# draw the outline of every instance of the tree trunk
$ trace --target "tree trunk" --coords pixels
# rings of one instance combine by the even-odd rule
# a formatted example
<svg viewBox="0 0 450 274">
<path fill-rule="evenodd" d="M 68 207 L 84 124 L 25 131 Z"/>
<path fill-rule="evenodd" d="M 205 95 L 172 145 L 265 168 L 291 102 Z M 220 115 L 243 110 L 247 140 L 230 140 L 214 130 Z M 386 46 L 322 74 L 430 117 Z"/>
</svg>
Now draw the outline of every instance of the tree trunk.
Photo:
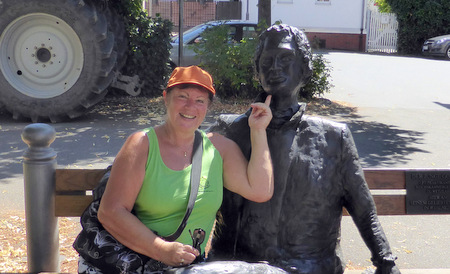
<svg viewBox="0 0 450 274">
<path fill-rule="evenodd" d="M 271 19 L 271 0 L 259 0 L 258 3 L 258 23 L 261 24 L 261 23 L 265 23 L 264 25 L 270 26 L 272 24 Z"/>
</svg>

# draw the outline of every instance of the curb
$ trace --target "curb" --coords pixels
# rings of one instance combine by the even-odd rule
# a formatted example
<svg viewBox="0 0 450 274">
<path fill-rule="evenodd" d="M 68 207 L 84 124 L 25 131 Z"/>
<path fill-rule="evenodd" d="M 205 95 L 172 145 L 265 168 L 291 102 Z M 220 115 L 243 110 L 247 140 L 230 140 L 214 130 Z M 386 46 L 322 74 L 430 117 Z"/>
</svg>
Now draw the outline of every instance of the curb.
<svg viewBox="0 0 450 274">
<path fill-rule="evenodd" d="M 448 269 L 400 269 L 400 272 L 403 274 L 450 274 L 450 268 Z M 374 272 L 365 272 L 365 270 L 347 270 L 343 273 L 346 274 L 370 274 Z"/>
</svg>

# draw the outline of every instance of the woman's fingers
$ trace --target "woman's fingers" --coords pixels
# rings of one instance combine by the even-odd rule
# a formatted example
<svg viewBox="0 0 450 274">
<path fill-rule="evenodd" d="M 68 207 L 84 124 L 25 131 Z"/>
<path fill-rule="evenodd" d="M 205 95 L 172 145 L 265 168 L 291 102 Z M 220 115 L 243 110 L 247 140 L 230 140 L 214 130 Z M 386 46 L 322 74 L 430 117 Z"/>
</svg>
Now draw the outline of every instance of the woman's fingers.
<svg viewBox="0 0 450 274">
<path fill-rule="evenodd" d="M 180 261 L 179 265 L 188 265 L 192 263 L 196 258 L 196 257 L 200 255 L 199 251 L 193 247 L 188 245 L 184 245 L 184 252 L 182 252 L 180 257 Z"/>
<path fill-rule="evenodd" d="M 254 103 L 251 105 L 252 109 L 252 112 L 249 118 L 249 126 L 252 128 L 266 128 L 270 122 L 272 118 L 272 113 L 270 108 L 270 104 L 272 96 L 268 95 L 264 103 L 258 102 L 260 103 Z"/>
<path fill-rule="evenodd" d="M 273 95 L 268 95 L 266 98 L 265 102 L 263 103 L 269 107 L 270 105 L 271 100 L 272 96 Z"/>
<path fill-rule="evenodd" d="M 251 104 L 252 107 L 254 111 L 258 111 L 255 113 L 267 112 L 271 112 L 270 110 L 270 106 L 272 95 L 268 95 L 264 103 L 255 103 Z"/>
<path fill-rule="evenodd" d="M 176 242 L 168 242 L 166 243 L 170 245 L 170 248 L 166 251 L 168 252 L 167 257 L 167 259 L 160 260 L 167 265 L 172 266 L 179 266 L 188 265 L 192 263 L 196 258 L 196 257 L 200 255 L 198 250 L 192 247 L 193 246 L 186 245 Z"/>
</svg>

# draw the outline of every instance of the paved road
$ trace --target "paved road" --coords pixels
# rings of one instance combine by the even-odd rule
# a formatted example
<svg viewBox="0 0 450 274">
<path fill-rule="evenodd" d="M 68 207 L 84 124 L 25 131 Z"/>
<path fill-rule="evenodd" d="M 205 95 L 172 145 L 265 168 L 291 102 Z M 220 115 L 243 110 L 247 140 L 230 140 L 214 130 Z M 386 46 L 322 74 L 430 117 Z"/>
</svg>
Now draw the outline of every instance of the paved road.
<svg viewBox="0 0 450 274">
<path fill-rule="evenodd" d="M 437 60 L 351 53 L 331 52 L 324 54 L 334 68 L 332 74 L 335 86 L 330 94 L 326 94 L 325 98 L 346 102 L 348 108 L 357 107 L 355 115 L 329 114 L 332 119 L 347 122 L 352 130 L 364 167 L 405 167 L 450 168 L 450 162 L 450 86 L 447 79 L 450 68 L 450 62 Z M 60 167 L 103 168 L 109 165 L 129 134 L 139 129 L 159 123 L 162 115 L 157 113 L 141 113 L 137 108 L 127 109 L 118 108 L 114 114 L 93 113 L 71 122 L 53 125 L 57 132 L 57 138 L 52 146 L 58 153 L 57 161 Z M 382 223 L 395 254 L 399 257 L 398 263 L 401 268 L 450 268 L 450 236 L 447 232 L 450 225 L 450 215 L 445 216 L 419 216 L 381 217 Z M 23 196 L 22 155 L 26 147 L 19 137 L 27 122 L 16 122 L 0 111 L 0 208 L 4 210 L 24 210 Z M 347 260 L 356 266 L 369 266 L 370 255 L 349 217 L 344 217 L 342 229 L 343 251 Z"/>
<path fill-rule="evenodd" d="M 358 147 L 364 163 L 367 167 L 375 166 L 420 168 L 450 168 L 450 84 L 448 76 L 450 69 L 450 62 L 443 60 L 350 53 L 329 52 L 326 57 L 334 68 L 332 73 L 335 86 L 330 94 L 325 95 L 329 99 L 342 101 L 359 108 L 356 116 L 346 119 L 352 130 L 357 144 L 363 144 Z"/>
<path fill-rule="evenodd" d="M 351 116 L 333 115 L 333 119 L 345 121 L 351 129 L 364 167 L 433 168 L 450 168 L 450 86 L 448 75 L 450 71 L 450 61 L 418 58 L 334 52 L 324 54 L 334 68 L 332 74 L 334 87 L 330 93 L 324 96 L 330 100 L 343 102 L 350 107 L 357 107 L 356 114 Z M 446 268 L 450 271 L 450 215 L 442 216 L 384 216 L 380 218 L 393 250 L 398 257 L 398 265 L 402 268 Z M 343 251 L 346 259 L 358 265 L 370 266 L 370 253 L 364 245 L 350 217 L 344 217 L 342 229 Z"/>
</svg>

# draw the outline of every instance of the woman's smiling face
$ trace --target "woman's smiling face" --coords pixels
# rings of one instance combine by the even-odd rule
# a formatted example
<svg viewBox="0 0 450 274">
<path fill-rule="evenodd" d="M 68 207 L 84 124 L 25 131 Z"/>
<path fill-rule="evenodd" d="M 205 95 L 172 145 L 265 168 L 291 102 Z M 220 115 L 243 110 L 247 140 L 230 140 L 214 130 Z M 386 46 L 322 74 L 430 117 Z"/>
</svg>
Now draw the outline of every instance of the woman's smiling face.
<svg viewBox="0 0 450 274">
<path fill-rule="evenodd" d="M 168 120 L 175 126 L 178 126 L 186 129 L 189 128 L 197 129 L 203 121 L 206 115 L 210 101 L 209 96 L 209 92 L 200 87 L 194 85 L 190 85 L 186 87 L 181 87 L 175 86 L 167 93 L 165 90 L 163 94 L 167 111 Z"/>
</svg>

